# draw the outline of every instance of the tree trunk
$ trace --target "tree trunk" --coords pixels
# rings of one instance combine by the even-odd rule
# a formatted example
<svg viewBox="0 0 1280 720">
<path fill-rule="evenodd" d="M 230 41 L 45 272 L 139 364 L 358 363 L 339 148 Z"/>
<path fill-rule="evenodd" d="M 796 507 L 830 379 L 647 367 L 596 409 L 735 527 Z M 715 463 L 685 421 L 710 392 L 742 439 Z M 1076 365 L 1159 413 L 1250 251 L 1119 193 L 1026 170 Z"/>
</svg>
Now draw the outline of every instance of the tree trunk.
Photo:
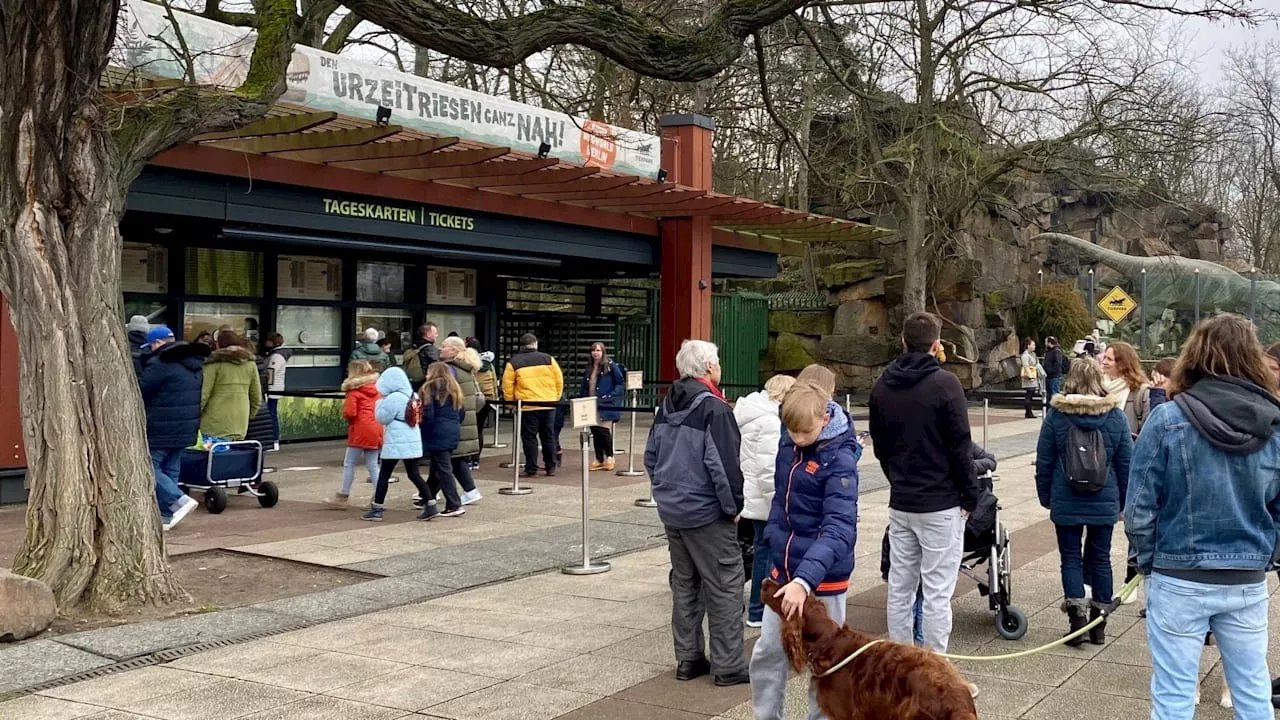
<svg viewBox="0 0 1280 720">
<path fill-rule="evenodd" d="M 925 191 L 917 188 L 908 196 L 905 208 L 906 215 L 901 234 L 905 256 L 903 302 L 905 315 L 925 310 L 925 304 L 928 268 L 928 248 L 926 244 L 929 235 Z"/>
<path fill-rule="evenodd" d="M 31 487 L 27 510 L 27 534 L 12 569 L 48 583 L 62 608 L 86 599 L 94 609 L 111 610 L 125 603 L 166 602 L 182 594 L 170 572 L 162 539 L 139 391 L 125 344 L 119 279 L 122 247 L 118 227 L 128 180 L 120 168 L 101 96 L 96 89 L 114 34 L 117 4 L 85 0 L 49 0 L 39 14 L 11 9 L 2 12 L 4 55 L 10 62 L 0 81 L 0 290 L 6 294 L 19 341 L 23 433 Z"/>
</svg>

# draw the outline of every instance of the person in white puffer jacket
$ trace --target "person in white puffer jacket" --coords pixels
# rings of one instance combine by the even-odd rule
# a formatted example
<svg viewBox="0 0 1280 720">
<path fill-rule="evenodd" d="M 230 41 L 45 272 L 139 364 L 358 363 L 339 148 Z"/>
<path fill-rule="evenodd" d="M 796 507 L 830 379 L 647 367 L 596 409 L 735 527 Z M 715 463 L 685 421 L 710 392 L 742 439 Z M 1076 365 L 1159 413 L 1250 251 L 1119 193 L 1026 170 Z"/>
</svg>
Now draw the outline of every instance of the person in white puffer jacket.
<svg viewBox="0 0 1280 720">
<path fill-rule="evenodd" d="M 741 519 L 751 521 L 754 541 L 754 560 L 750 575 L 751 582 L 749 599 L 747 625 L 754 628 L 761 627 L 764 606 L 760 598 L 762 581 L 770 569 L 769 551 L 763 537 L 774 495 L 775 466 L 781 435 L 780 406 L 787 392 L 795 382 L 795 378 L 784 375 L 775 375 L 765 385 L 763 390 L 748 395 L 736 401 L 734 413 L 741 435 L 740 462 L 744 480 L 743 492 L 744 502 Z"/>
</svg>

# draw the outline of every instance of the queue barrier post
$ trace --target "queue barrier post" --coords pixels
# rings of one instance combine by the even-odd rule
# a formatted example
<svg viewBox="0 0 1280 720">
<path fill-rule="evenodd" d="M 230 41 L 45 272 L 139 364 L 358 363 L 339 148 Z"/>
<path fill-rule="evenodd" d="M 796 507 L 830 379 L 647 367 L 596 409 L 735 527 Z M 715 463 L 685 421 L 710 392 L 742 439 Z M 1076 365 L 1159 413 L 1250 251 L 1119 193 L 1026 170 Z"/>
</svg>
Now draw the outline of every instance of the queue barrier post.
<svg viewBox="0 0 1280 720">
<path fill-rule="evenodd" d="M 521 487 L 519 481 L 521 469 L 519 456 L 521 451 L 521 430 L 523 415 L 523 403 L 519 398 L 516 402 L 516 408 L 514 418 L 512 447 L 513 451 L 510 466 L 513 471 L 512 486 L 500 488 L 498 492 L 503 495 L 514 495 L 518 496 L 532 494 L 532 488 L 526 487 Z"/>
<path fill-rule="evenodd" d="M 581 478 L 582 500 L 582 561 L 580 565 L 573 565 L 562 567 L 562 573 L 570 575 L 592 575 L 606 572 L 611 569 L 609 563 L 601 561 L 593 561 L 591 557 L 590 532 L 589 475 L 590 453 L 590 435 L 589 428 L 584 427 L 581 432 L 581 446 L 582 474 Z"/>
<path fill-rule="evenodd" d="M 630 413 L 629 434 L 627 448 L 628 464 L 625 470 L 618 469 L 615 475 L 623 477 L 637 477 L 645 475 L 644 471 L 635 469 L 635 452 L 634 443 L 637 425 L 636 419 L 639 403 L 637 390 L 631 390 L 631 405 L 634 411 Z M 640 504 L 643 499 L 638 499 L 635 505 L 643 507 L 650 507 L 652 506 Z"/>
<path fill-rule="evenodd" d="M 657 504 L 653 497 L 653 487 L 651 481 L 648 486 L 650 491 L 646 497 L 637 499 L 633 502 L 636 506 L 646 508 L 656 508 Z M 632 420 L 633 436 L 634 434 L 634 429 L 636 413 L 632 413 Z M 655 423 L 657 418 L 659 409 L 654 407 L 654 415 Z M 637 471 L 636 474 L 641 475 L 646 474 L 642 471 Z"/>
<path fill-rule="evenodd" d="M 499 442 L 499 434 L 501 419 L 501 410 L 500 406 L 494 405 L 493 407 L 494 411 L 493 415 L 494 419 L 493 430 L 493 441 L 490 447 L 497 449 L 505 449 L 509 446 L 505 443 Z"/>
</svg>

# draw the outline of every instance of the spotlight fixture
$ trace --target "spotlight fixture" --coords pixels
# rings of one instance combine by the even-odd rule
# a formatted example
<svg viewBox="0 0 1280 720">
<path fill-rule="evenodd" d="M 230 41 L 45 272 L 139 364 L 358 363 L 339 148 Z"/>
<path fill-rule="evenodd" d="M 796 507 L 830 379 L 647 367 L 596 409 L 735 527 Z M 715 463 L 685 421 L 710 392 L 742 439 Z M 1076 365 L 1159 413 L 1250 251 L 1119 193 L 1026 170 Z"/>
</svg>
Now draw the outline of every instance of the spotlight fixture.
<svg viewBox="0 0 1280 720">
<path fill-rule="evenodd" d="M 669 173 L 664 169 L 659 169 L 656 176 L 657 183 L 662 183 L 666 182 L 667 177 Z"/>
<path fill-rule="evenodd" d="M 387 126 L 391 117 L 391 108 L 379 105 L 377 108 L 375 121 L 378 126 Z"/>
<path fill-rule="evenodd" d="M 544 141 L 540 143 L 537 154 L 537 159 L 546 159 L 551 151 L 552 147 L 550 144 Z"/>
</svg>

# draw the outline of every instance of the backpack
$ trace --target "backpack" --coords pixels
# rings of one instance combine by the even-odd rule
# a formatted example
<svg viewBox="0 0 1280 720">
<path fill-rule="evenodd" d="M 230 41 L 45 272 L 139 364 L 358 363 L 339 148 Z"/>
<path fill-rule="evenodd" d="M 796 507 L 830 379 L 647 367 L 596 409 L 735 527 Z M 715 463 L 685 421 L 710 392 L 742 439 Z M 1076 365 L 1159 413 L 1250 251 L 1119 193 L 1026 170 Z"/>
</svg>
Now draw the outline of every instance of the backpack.
<svg viewBox="0 0 1280 720">
<path fill-rule="evenodd" d="M 1086 430 L 1071 424 L 1067 434 L 1067 450 L 1064 463 L 1064 468 L 1068 487 L 1077 493 L 1097 493 L 1107 485 L 1108 462 L 1103 435 L 1098 429 Z"/>
<path fill-rule="evenodd" d="M 404 414 L 404 421 L 410 427 L 417 427 L 421 421 L 423 416 L 423 403 L 419 393 L 412 393 L 409 400 L 406 404 Z"/>
<path fill-rule="evenodd" d="M 421 348 L 411 348 L 406 351 L 402 357 L 402 366 L 407 375 L 412 383 L 421 383 L 425 381 L 425 373 L 419 356 Z"/>
</svg>

